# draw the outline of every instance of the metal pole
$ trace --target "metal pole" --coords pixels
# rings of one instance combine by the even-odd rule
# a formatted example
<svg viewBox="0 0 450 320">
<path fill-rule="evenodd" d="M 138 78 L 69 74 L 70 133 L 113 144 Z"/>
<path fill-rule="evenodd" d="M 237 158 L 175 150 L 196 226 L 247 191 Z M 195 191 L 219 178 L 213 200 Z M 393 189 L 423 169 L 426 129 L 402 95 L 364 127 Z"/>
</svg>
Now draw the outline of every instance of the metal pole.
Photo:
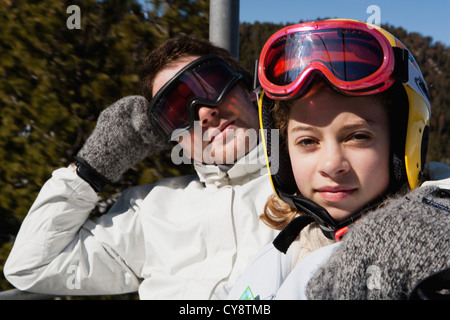
<svg viewBox="0 0 450 320">
<path fill-rule="evenodd" d="M 239 0 L 210 0 L 210 17 L 209 36 L 209 40 L 216 45 L 226 49 L 237 59 L 239 58 Z"/>
</svg>

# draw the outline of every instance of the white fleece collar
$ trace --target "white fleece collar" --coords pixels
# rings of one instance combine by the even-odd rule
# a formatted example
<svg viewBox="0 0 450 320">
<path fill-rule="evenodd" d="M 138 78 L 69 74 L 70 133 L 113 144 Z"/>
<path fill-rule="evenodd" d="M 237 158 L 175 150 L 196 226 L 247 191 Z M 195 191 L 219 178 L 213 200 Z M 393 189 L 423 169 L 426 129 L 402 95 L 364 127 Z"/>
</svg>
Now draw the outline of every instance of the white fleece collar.
<svg viewBox="0 0 450 320">
<path fill-rule="evenodd" d="M 245 156 L 239 159 L 235 164 L 230 167 L 225 166 L 198 164 L 194 164 L 194 167 L 201 181 L 207 184 L 213 184 L 218 186 L 224 184 L 235 183 L 239 180 L 246 180 L 253 179 L 254 175 L 263 175 L 267 173 L 267 169 L 263 144 L 261 143 L 254 148 Z"/>
</svg>

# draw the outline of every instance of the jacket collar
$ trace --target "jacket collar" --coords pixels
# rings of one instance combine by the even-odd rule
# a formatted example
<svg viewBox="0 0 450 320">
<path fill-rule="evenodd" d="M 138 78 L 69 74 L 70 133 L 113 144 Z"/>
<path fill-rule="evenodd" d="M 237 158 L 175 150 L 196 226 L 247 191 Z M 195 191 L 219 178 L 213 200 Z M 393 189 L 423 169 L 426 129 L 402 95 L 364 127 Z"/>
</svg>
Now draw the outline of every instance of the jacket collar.
<svg viewBox="0 0 450 320">
<path fill-rule="evenodd" d="M 244 183 L 255 178 L 257 176 L 263 175 L 267 173 L 267 168 L 263 144 L 261 142 L 245 156 L 241 158 L 234 164 L 230 166 L 223 165 L 216 165 L 194 164 L 194 167 L 200 179 L 200 181 L 206 184 L 213 184 L 217 186 L 231 184 Z"/>
</svg>

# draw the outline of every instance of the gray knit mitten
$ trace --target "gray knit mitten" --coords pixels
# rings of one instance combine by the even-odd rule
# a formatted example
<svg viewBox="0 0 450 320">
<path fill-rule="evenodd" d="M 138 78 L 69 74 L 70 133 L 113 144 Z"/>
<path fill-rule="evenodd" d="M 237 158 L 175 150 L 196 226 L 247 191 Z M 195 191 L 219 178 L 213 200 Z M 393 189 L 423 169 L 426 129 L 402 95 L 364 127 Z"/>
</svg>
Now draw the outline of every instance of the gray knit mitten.
<svg viewBox="0 0 450 320">
<path fill-rule="evenodd" d="M 77 155 L 78 167 L 77 174 L 90 183 L 96 191 L 99 191 L 105 183 L 114 182 L 118 181 L 122 174 L 133 165 L 141 161 L 151 154 L 163 149 L 166 145 L 153 130 L 146 113 L 148 102 L 144 97 L 138 96 L 129 96 L 119 100 L 101 112 L 95 128 Z"/>
<path fill-rule="evenodd" d="M 307 296 L 311 299 L 401 299 L 408 298 L 416 285 L 422 280 L 439 271 L 450 267 L 450 191 L 431 186 L 418 188 L 403 197 L 392 200 L 383 207 L 370 213 L 361 219 L 359 223 L 353 226 L 345 237 L 341 245 L 333 254 L 326 264 L 320 268 L 309 282 L 307 288 Z"/>
</svg>

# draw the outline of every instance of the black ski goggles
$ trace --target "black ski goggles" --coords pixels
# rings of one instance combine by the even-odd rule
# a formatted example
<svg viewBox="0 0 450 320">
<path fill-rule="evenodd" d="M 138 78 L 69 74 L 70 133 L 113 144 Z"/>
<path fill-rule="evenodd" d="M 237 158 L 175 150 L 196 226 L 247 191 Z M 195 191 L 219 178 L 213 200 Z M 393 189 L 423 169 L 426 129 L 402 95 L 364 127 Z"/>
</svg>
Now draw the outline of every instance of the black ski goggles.
<svg viewBox="0 0 450 320">
<path fill-rule="evenodd" d="M 243 78 L 243 75 L 232 68 L 223 60 L 217 56 L 213 55 L 207 55 L 193 61 L 181 70 L 157 92 L 151 101 L 148 108 L 148 116 L 150 121 L 155 128 L 166 141 L 173 140 L 172 133 L 177 129 L 181 129 L 190 130 L 194 125 L 194 121 L 198 120 L 198 110 L 200 106 L 215 107 L 220 104 L 222 100 L 231 89 L 236 85 L 239 80 Z"/>
</svg>

